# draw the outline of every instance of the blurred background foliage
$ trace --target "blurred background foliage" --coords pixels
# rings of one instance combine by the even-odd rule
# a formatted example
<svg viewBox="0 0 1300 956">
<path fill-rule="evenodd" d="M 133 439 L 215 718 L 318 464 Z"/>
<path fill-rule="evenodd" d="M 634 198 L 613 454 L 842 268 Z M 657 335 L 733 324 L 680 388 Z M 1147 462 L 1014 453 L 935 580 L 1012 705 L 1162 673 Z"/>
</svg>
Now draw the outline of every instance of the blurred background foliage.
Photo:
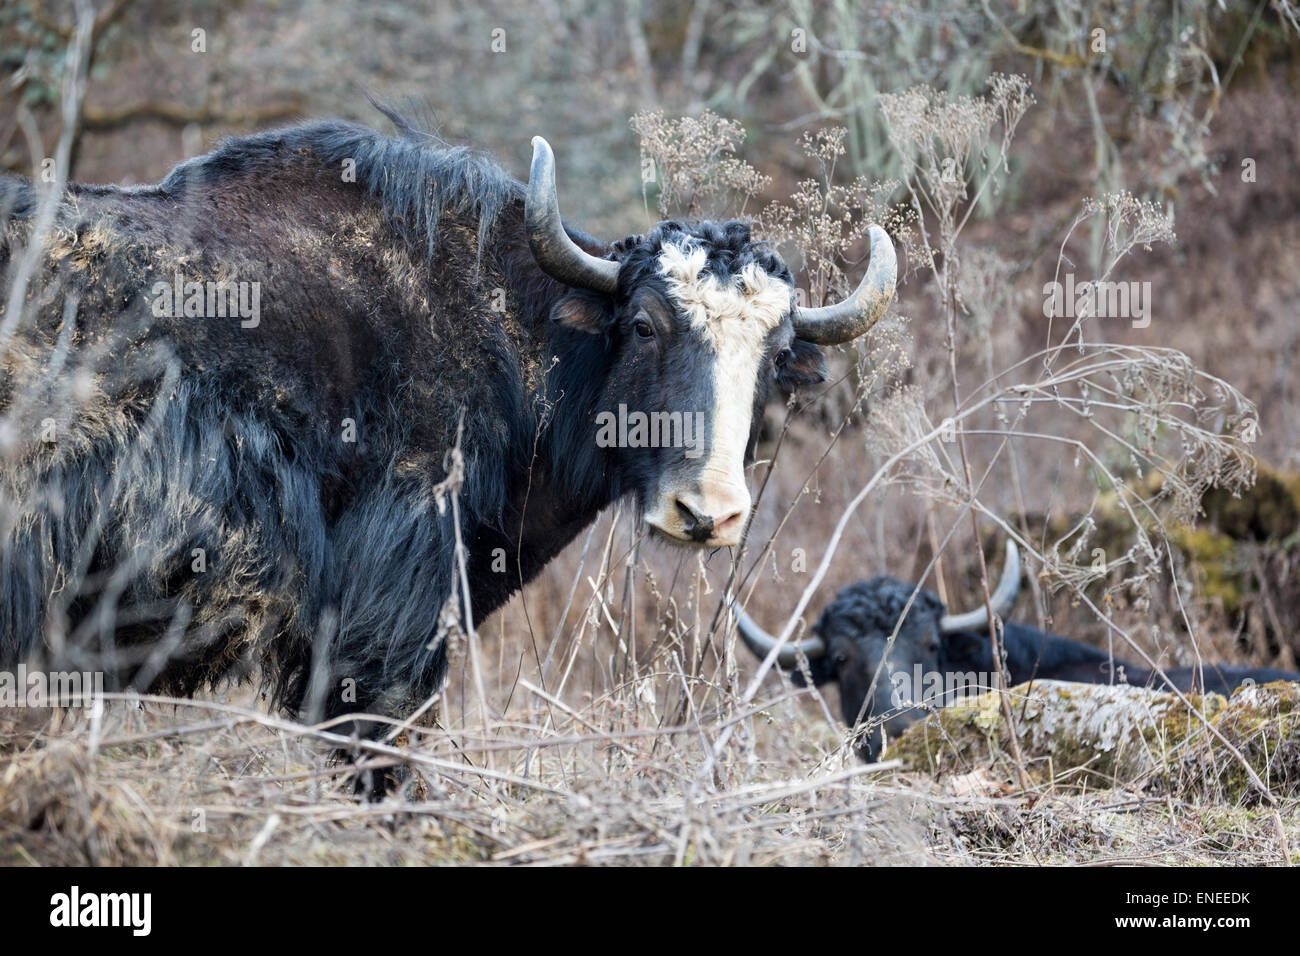
<svg viewBox="0 0 1300 956">
<path fill-rule="evenodd" d="M 247 1 L 99 0 L 89 93 L 72 176 L 81 180 L 154 181 L 190 150 L 205 148 L 220 136 L 300 117 L 336 116 L 377 124 L 383 120 L 365 99 L 368 92 L 420 115 L 448 139 L 482 144 L 520 171 L 531 135 L 542 131 L 556 143 L 570 185 L 566 211 L 610 232 L 625 231 L 642 200 L 637 138 L 626 124 L 632 113 L 656 107 L 673 116 L 710 110 L 742 126 L 762 150 L 748 157 L 773 178 L 773 195 L 788 196 L 790 182 L 810 172 L 809 159 L 798 147 L 798 134 L 833 124 L 846 129 L 844 175 L 896 178 L 898 170 L 875 97 L 924 83 L 958 97 L 979 93 L 993 71 L 1022 73 L 1031 80 L 1041 105 L 1038 121 L 1085 136 L 1086 166 L 1077 171 L 1094 193 L 1122 188 L 1173 195 L 1191 178 L 1211 183 L 1223 160 L 1207 149 L 1206 136 L 1226 90 L 1236 82 L 1265 83 L 1273 72 L 1294 76 L 1296 32 L 1288 29 L 1289 5 L 1269 2 L 1074 0 L 982 0 L 722 2 L 718 0 L 629 0 L 611 5 L 580 0 L 543 0 L 539 3 L 297 0 Z M 18 134 L 24 107 L 45 141 L 53 134 L 64 50 L 74 18 L 66 0 L 13 0 L 0 11 L 0 68 L 5 80 L 0 106 L 0 156 L 6 169 L 28 172 L 33 151 Z M 1003 201 L 1034 201 L 1024 162 L 1018 162 L 1004 192 L 980 210 L 991 215 Z"/>
</svg>

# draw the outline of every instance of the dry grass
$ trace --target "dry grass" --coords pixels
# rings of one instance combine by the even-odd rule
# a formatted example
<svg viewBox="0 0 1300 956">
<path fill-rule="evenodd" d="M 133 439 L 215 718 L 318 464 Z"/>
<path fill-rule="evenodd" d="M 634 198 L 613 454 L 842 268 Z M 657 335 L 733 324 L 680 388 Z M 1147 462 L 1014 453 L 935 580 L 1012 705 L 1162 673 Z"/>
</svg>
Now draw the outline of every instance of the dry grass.
<svg viewBox="0 0 1300 956">
<path fill-rule="evenodd" d="M 1280 860 L 1276 826 L 1267 807 L 1216 804 L 1184 794 L 1086 787 L 1068 770 L 1030 801 L 993 765 L 942 780 L 819 757 L 817 743 L 833 744 L 816 720 L 782 694 L 766 695 L 756 715 L 737 715 L 748 742 L 702 777 L 704 757 L 723 722 L 716 717 L 683 729 L 627 726 L 626 712 L 638 706 L 633 688 L 570 713 L 521 688 L 532 703 L 512 709 L 511 720 L 457 732 L 421 728 L 393 757 L 411 769 L 410 797 L 370 805 L 353 799 L 342 768 L 326 763 L 324 732 L 268 717 L 253 707 L 215 701 L 110 703 L 99 720 L 84 712 L 63 714 L 27 747 L 5 736 L 6 764 L 0 776 L 0 863 L 10 865 L 217 864 L 221 865 L 452 864 L 829 865 L 1038 863 L 1275 864 Z M 1300 806 L 1292 799 L 1279 809 L 1289 847 L 1300 847 Z M 390 759 L 378 749 L 367 760 Z"/>
</svg>

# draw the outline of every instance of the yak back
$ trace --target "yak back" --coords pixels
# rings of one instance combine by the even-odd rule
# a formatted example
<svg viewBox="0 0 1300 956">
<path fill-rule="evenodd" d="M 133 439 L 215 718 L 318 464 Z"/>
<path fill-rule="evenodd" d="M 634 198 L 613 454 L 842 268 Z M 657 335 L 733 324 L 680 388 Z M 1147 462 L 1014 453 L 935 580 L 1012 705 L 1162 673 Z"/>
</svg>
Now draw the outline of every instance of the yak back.
<svg viewBox="0 0 1300 956">
<path fill-rule="evenodd" d="M 424 688 L 445 663 L 426 646 L 450 583 L 452 541 L 438 488 L 458 435 L 466 466 L 458 503 L 465 526 L 500 521 L 536 427 L 528 395 L 542 372 L 540 326 L 560 288 L 531 261 L 522 227 L 522 188 L 488 157 L 410 132 L 398 139 L 344 123 L 322 123 L 224 141 L 214 152 L 182 164 L 155 187 L 68 186 L 27 287 L 23 321 L 13 324 L 0 383 L 0 410 L 22 441 L 9 447 L 0 489 L 21 515 L 4 526 L 3 570 L 11 597 L 0 616 L 0 659 L 29 655 L 47 616 L 43 600 L 77 590 L 60 587 L 59 575 L 110 581 L 120 611 L 111 640 L 146 645 L 163 634 L 183 603 L 205 645 L 159 680 L 185 693 L 218 677 L 251 648 L 271 661 L 282 682 L 276 694 L 297 705 L 305 692 L 307 661 L 327 603 L 355 628 L 335 635 L 339 658 L 378 685 L 403 671 Z M 15 282 L 43 199 L 33 185 L 0 179 L 0 273 Z M 254 283 L 258 316 L 187 315 L 179 299 L 160 309 L 159 295 L 190 282 Z M 64 610 L 74 626 L 94 599 L 73 594 Z M 191 573 L 197 547 L 211 548 L 207 573 Z M 55 421 L 56 442 L 34 438 Z"/>
<path fill-rule="evenodd" d="M 1083 642 L 1044 632 L 1039 629 L 1009 621 L 1004 624 L 1003 637 L 1007 669 L 1011 685 L 1035 679 L 1049 679 L 1095 683 L 1109 681 L 1113 666 L 1116 674 L 1122 673 L 1121 668 L 1131 672 L 1138 670 L 1125 662 Z M 946 670 L 956 672 L 993 673 L 994 667 L 988 632 L 968 630 L 945 634 L 942 642 Z"/>
</svg>

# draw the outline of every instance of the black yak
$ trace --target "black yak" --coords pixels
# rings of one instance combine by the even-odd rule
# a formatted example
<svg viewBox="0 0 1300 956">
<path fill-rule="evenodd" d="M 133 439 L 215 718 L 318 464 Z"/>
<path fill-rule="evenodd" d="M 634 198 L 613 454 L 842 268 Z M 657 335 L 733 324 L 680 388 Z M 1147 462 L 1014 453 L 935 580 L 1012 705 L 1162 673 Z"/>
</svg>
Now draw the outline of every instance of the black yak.
<svg viewBox="0 0 1300 956">
<path fill-rule="evenodd" d="M 655 535 L 675 543 L 712 549 L 736 544 L 751 508 L 745 478 L 767 393 L 821 382 L 826 371 L 819 346 L 846 342 L 870 329 L 892 301 L 897 263 L 888 235 L 871 226 L 869 268 L 848 300 L 818 308 L 797 308 L 791 270 L 741 222 L 660 222 L 650 232 L 607 244 L 561 224 L 551 147 L 536 137 L 528 184 L 517 183 L 485 154 L 442 144 L 396 118 L 398 137 L 343 123 L 320 123 L 223 141 L 212 153 L 180 164 L 156 187 L 68 186 L 46 235 L 33 235 L 44 194 L 31 182 L 0 178 L 0 267 L 6 275 L 0 414 L 0 666 L 20 661 L 106 670 L 108 686 L 186 694 L 259 664 L 277 705 L 320 718 L 360 712 L 401 715 L 438 689 L 446 673 L 445 622 L 492 613 L 614 500 L 630 499 Z"/>
<path fill-rule="evenodd" d="M 811 637 L 779 647 L 777 661 L 800 687 L 806 684 L 803 666 L 815 684 L 838 683 L 842 716 L 848 727 L 862 727 L 856 748 L 864 760 L 878 757 L 885 736 L 895 737 L 926 713 L 915 705 L 941 706 L 962 695 L 995 687 L 996 673 L 988 628 L 988 608 L 960 614 L 949 614 L 938 596 L 886 574 L 845 586 L 819 616 Z M 1182 691 L 1228 693 L 1247 682 L 1300 681 L 1299 673 L 1270 668 L 1253 668 L 1206 664 L 1202 667 L 1166 668 L 1163 673 L 1133 665 L 1091 645 L 1008 620 L 1019 594 L 1020 564 L 1017 546 L 1008 539 L 1002 574 L 989 604 L 1001 621 L 1005 671 L 1011 685 L 1042 679 L 1095 683 L 1126 683 L 1158 689 L 1174 687 Z M 732 605 L 742 639 L 755 655 L 764 658 L 778 642 L 736 605 Z"/>
</svg>

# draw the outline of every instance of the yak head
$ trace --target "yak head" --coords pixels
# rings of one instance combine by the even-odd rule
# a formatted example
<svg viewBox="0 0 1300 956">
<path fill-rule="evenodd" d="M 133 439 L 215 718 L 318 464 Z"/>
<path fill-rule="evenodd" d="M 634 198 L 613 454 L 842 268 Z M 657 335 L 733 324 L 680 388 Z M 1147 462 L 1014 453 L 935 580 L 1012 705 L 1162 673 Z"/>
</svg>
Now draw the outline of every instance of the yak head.
<svg viewBox="0 0 1300 956">
<path fill-rule="evenodd" d="M 847 301 L 819 308 L 796 308 L 792 274 L 779 257 L 763 244 L 752 240 L 747 223 L 660 223 L 646 235 L 630 237 L 608 246 L 583 238 L 584 249 L 562 225 L 556 193 L 554 159 L 548 143 L 536 137 L 525 207 L 525 223 L 532 255 L 544 272 L 569 287 L 552 308 L 551 318 L 562 325 L 602 339 L 607 357 L 602 390 L 592 401 L 592 440 L 610 456 L 621 492 L 633 493 L 648 525 L 661 537 L 680 543 L 714 547 L 738 544 L 752 504 L 745 477 L 761 422 L 761 407 L 773 385 L 785 392 L 823 381 L 827 369 L 819 346 L 847 342 L 867 331 L 889 307 L 896 282 L 896 255 L 887 234 L 876 225 L 870 228 L 871 260 L 864 279 Z"/>
<path fill-rule="evenodd" d="M 809 638 L 781 643 L 761 628 L 736 604 L 731 605 L 742 640 L 761 659 L 775 650 L 777 664 L 790 671 L 796 685 L 806 686 L 804 665 L 814 684 L 837 683 L 844 722 L 856 731 L 854 748 L 864 760 L 876 760 L 887 737 L 892 739 L 925 714 L 924 708 L 950 703 L 946 636 L 988 627 L 988 606 L 962 614 L 949 614 L 937 595 L 884 574 L 843 588 L 821 614 Z M 989 604 L 996 615 L 1004 618 L 1014 607 L 1019 590 L 1020 570 L 1018 548 L 1008 540 L 1005 567 Z"/>
</svg>

